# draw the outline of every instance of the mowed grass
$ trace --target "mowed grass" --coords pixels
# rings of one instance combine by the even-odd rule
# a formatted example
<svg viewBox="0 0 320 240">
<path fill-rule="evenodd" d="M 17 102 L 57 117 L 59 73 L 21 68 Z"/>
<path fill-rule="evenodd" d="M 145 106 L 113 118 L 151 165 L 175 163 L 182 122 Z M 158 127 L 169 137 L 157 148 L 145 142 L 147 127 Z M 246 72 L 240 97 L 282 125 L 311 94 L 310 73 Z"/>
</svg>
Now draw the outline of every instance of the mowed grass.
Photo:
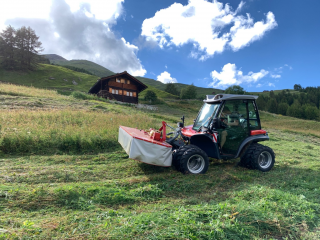
<svg viewBox="0 0 320 240">
<path fill-rule="evenodd" d="M 159 127 L 162 119 L 172 124 L 180 115 L 185 114 L 187 124 L 191 124 L 202 101 L 172 101 L 159 105 L 159 111 L 138 110 L 133 107 L 96 101 L 77 100 L 78 108 L 72 108 L 67 104 L 63 108 L 44 109 L 44 107 L 15 109 L 0 109 L 1 138 L 0 177 L 0 239 L 162 239 L 320 239 L 320 182 L 319 178 L 320 164 L 320 139 L 317 135 L 317 122 L 293 119 L 271 114 L 262 113 L 262 124 L 269 131 L 270 141 L 262 143 L 274 148 L 276 156 L 276 164 L 270 172 L 264 173 L 235 166 L 238 160 L 223 161 L 211 159 L 209 170 L 205 175 L 183 175 L 172 168 L 165 168 L 147 165 L 130 159 L 117 142 L 118 126 L 122 125 L 144 129 Z M 290 130 L 285 122 L 301 121 L 300 128 L 298 123 Z M 315 133 L 305 134 L 302 130 L 307 127 L 315 129 Z M 58 101 L 74 103 L 71 96 Z"/>
</svg>

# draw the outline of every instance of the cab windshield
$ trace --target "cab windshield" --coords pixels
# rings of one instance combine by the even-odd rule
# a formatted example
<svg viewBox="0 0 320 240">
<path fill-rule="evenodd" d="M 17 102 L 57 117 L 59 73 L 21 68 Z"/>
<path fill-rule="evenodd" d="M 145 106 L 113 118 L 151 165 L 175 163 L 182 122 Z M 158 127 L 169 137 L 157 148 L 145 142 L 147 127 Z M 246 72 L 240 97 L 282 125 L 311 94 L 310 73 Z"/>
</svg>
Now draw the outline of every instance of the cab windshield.
<svg viewBox="0 0 320 240">
<path fill-rule="evenodd" d="M 219 107 L 220 103 L 204 103 L 195 121 L 193 128 L 194 130 L 198 130 L 201 126 L 205 127 L 209 127 L 206 125 L 208 125 L 210 118 L 214 116 Z"/>
</svg>

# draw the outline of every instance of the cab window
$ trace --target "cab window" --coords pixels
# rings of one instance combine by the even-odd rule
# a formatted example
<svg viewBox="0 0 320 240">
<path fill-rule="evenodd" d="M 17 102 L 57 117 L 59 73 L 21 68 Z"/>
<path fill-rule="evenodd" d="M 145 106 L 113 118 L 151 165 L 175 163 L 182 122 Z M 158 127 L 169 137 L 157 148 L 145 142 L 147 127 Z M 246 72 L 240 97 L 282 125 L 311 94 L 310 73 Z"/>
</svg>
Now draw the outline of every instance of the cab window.
<svg viewBox="0 0 320 240">
<path fill-rule="evenodd" d="M 248 103 L 249 119 L 249 124 L 250 130 L 260 130 L 261 128 L 260 123 L 258 119 L 258 112 L 256 106 L 253 101 L 249 101 Z"/>
</svg>

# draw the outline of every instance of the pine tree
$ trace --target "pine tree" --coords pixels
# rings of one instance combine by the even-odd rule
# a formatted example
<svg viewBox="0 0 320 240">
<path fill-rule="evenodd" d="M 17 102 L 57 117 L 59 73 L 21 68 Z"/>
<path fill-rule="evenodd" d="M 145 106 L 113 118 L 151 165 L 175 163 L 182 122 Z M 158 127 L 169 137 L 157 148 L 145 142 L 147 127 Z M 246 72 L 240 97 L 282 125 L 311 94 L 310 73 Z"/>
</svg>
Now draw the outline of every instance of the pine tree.
<svg viewBox="0 0 320 240">
<path fill-rule="evenodd" d="M 25 69 L 34 69 L 37 65 L 39 58 L 37 54 L 43 50 L 41 46 L 42 44 L 39 40 L 39 36 L 36 35 L 34 30 L 29 27 L 21 27 L 21 28 L 17 30 L 16 39 L 17 37 L 17 58 L 19 62 L 20 68 Z"/>
<path fill-rule="evenodd" d="M 8 69 L 12 69 L 16 68 L 15 54 L 16 44 L 16 30 L 12 27 L 10 25 L 1 33 L 0 34 L 0 56 L 2 56 L 2 64 L 4 68 Z"/>
</svg>

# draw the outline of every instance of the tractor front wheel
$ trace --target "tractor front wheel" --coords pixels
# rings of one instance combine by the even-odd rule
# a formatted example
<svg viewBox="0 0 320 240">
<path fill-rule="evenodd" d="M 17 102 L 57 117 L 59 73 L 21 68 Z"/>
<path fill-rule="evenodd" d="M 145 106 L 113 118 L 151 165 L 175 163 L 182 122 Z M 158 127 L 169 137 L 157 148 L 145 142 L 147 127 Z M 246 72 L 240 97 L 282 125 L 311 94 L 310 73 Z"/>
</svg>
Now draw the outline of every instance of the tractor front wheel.
<svg viewBox="0 0 320 240">
<path fill-rule="evenodd" d="M 175 166 L 179 166 L 176 168 L 184 174 L 201 174 L 205 173 L 208 169 L 209 165 L 209 160 L 207 155 L 203 150 L 196 146 L 191 144 L 180 148 L 179 148 L 175 154 L 174 161 L 175 159 Z"/>
</svg>

